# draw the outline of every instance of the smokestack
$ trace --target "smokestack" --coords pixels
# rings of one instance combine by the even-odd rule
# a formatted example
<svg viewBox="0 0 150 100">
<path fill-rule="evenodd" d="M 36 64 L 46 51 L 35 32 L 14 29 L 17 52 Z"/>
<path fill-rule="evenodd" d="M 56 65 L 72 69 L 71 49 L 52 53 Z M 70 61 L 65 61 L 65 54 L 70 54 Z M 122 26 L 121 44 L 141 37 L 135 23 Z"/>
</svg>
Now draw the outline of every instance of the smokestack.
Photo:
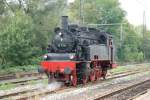
<svg viewBox="0 0 150 100">
<path fill-rule="evenodd" d="M 68 16 L 62 16 L 62 20 L 61 21 L 62 27 L 64 30 L 68 30 Z"/>
</svg>

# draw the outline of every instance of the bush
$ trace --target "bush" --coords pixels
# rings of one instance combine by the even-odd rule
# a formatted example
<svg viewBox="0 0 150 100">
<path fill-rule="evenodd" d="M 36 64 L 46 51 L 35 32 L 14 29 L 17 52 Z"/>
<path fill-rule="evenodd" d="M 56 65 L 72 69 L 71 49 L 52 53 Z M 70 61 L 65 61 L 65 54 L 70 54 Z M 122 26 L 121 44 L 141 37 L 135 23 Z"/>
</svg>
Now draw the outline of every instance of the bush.
<svg viewBox="0 0 150 100">
<path fill-rule="evenodd" d="M 34 43 L 33 41 L 35 38 L 35 34 L 31 31 L 33 31 L 32 23 L 32 19 L 28 16 L 18 11 L 15 16 L 9 17 L 9 21 L 4 25 L 3 30 L 0 30 L 0 48 L 0 64 L 3 65 L 8 66 L 12 66 L 21 65 L 19 66 L 25 65 L 32 64 L 33 60 L 34 59 L 39 56 L 39 51 L 41 50 L 32 43 Z M 35 60 L 34 63 L 35 65 Z"/>
</svg>

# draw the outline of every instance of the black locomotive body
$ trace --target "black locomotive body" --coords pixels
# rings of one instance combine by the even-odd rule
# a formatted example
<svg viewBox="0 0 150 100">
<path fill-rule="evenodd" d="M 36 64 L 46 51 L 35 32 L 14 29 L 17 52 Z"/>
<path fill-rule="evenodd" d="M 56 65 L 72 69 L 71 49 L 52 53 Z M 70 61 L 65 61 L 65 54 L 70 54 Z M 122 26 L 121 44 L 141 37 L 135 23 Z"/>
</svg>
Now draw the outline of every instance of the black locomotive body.
<svg viewBox="0 0 150 100">
<path fill-rule="evenodd" d="M 68 84 L 77 85 L 77 83 L 81 83 L 85 84 L 89 81 L 94 81 L 102 77 L 105 78 L 107 71 L 109 68 L 113 68 L 115 66 L 114 59 L 114 47 L 113 40 L 111 35 L 105 32 L 99 32 L 101 31 L 94 28 L 83 27 L 76 25 L 69 25 L 68 22 L 68 17 L 63 15 L 62 20 L 62 26 L 60 29 L 59 27 L 55 28 L 55 35 L 53 40 L 51 44 L 49 45 L 48 50 L 49 53 L 44 55 L 44 61 L 41 62 L 41 66 L 44 71 L 47 75 L 50 81 L 53 79 L 60 80 L 58 81 L 63 81 Z"/>
</svg>

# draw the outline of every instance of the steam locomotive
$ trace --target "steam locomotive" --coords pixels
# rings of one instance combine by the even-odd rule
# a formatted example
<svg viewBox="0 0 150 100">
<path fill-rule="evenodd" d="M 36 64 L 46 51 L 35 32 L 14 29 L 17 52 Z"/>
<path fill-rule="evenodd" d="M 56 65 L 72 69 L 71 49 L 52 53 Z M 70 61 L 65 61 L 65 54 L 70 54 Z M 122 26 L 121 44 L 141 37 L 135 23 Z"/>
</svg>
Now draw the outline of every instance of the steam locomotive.
<svg viewBox="0 0 150 100">
<path fill-rule="evenodd" d="M 111 35 L 105 32 L 100 32 L 100 30 L 93 28 L 86 27 L 82 27 L 78 25 L 72 24 L 68 24 L 68 16 L 62 16 L 62 19 L 61 24 L 62 22 L 61 28 L 59 27 L 55 28 L 54 33 L 55 31 L 55 35 L 52 42 L 51 43 L 48 47 L 48 53 L 43 56 L 44 60 L 41 63 L 41 68 L 43 72 L 45 72 L 48 77 L 50 83 L 53 80 L 61 81 L 68 85 L 72 85 L 75 86 L 79 83 L 85 84 L 89 81 L 95 81 L 101 78 L 101 77 L 105 79 L 106 75 L 108 69 L 115 67 L 114 58 L 115 54 L 114 51 L 114 47 L 113 40 Z"/>
</svg>

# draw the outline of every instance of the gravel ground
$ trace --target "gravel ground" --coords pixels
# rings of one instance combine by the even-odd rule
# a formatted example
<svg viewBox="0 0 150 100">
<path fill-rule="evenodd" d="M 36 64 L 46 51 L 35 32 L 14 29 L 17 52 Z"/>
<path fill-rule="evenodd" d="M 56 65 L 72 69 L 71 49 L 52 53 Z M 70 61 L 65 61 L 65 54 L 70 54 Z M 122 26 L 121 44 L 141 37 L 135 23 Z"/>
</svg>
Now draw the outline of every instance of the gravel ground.
<svg viewBox="0 0 150 100">
<path fill-rule="evenodd" d="M 146 99 L 150 98 L 150 89 L 146 91 L 148 92 L 142 95 L 140 95 L 133 99 L 134 100 L 148 100 Z"/>
<path fill-rule="evenodd" d="M 43 84 L 37 83 L 39 84 L 31 85 L 26 85 L 21 87 L 17 87 L 9 90 L 0 90 L 0 96 L 7 95 L 5 94 L 10 94 L 15 92 L 19 92 L 25 90 L 37 89 L 44 88 L 46 86 Z"/>
<path fill-rule="evenodd" d="M 114 91 L 112 90 L 115 89 L 122 86 L 122 87 L 125 86 L 130 83 L 131 84 L 132 82 L 132 84 L 140 80 L 147 78 L 149 78 L 150 72 L 147 72 L 143 73 L 145 72 L 134 75 L 128 76 L 121 78 L 110 80 L 103 82 L 93 86 L 78 88 L 74 89 L 71 91 L 63 92 L 55 94 L 52 94 L 45 97 L 42 97 L 41 100 L 81 100 L 94 99 L 92 98 L 98 95 L 102 95 L 108 92 Z"/>
<path fill-rule="evenodd" d="M 144 91 L 145 91 L 150 88 L 150 81 L 148 82 L 147 82 L 143 84 L 130 89 L 124 91 L 120 93 L 110 97 L 103 99 L 106 100 L 127 100 L 131 98 Z"/>
<path fill-rule="evenodd" d="M 105 83 L 103 82 L 99 84 L 92 86 L 85 87 L 75 88 L 72 89 L 70 93 L 70 89 L 66 90 L 65 91 L 64 93 L 60 92 L 60 93 L 47 96 L 43 98 L 40 99 L 47 100 L 78 100 L 76 99 L 83 100 L 88 99 L 88 98 L 93 96 L 94 95 L 98 92 L 100 92 L 105 91 L 105 87 L 106 88 L 109 86 L 114 86 L 111 84 L 119 84 L 127 82 L 135 78 L 136 80 L 136 77 L 134 76 L 128 76 L 130 77 L 125 77 L 122 79 L 117 79 L 110 81 L 105 81 Z M 51 85 L 44 84 L 41 82 L 38 83 L 33 85 L 31 85 L 19 86 L 15 88 L 7 90 L 0 90 L 0 96 L 6 94 L 13 93 L 14 91 L 17 92 L 24 90 L 38 89 L 42 91 L 42 90 L 46 89 L 53 90 L 58 87 L 60 87 L 60 85 L 58 84 L 53 85 L 49 84 Z M 143 64 L 139 65 L 139 68 L 144 67 L 150 66 L 150 64 Z M 132 65 L 127 65 L 129 66 L 124 66 L 130 69 L 132 69 L 136 68 L 136 67 Z M 140 73 L 139 76 L 142 76 Z"/>
<path fill-rule="evenodd" d="M 47 85 L 43 83 L 40 83 L 32 85 L 28 85 L 16 88 L 8 90 L 2 91 L 1 89 L 0 94 L 0 96 L 7 95 L 13 93 L 17 93 L 22 91 L 28 91 L 33 90 L 33 94 L 34 93 L 40 92 L 39 93 L 43 91 L 49 91 L 47 90 L 52 91 L 58 89 L 64 85 L 62 82 L 54 82 L 52 83 Z M 25 92 L 25 94 L 22 94 L 11 97 L 8 97 L 9 100 L 14 100 L 14 98 L 19 98 L 25 95 L 28 96 L 32 95 L 31 94 L 31 92 L 26 92 L 28 93 Z"/>
<path fill-rule="evenodd" d="M 42 85 L 38 84 L 37 83 L 38 88 L 37 86 L 37 90 L 33 90 L 32 92 L 29 92 L 17 95 L 17 96 L 10 97 L 7 99 L 12 100 L 19 100 L 17 99 L 22 100 L 24 98 L 29 97 L 29 100 L 31 100 L 35 99 L 33 100 L 37 100 L 38 99 L 39 100 L 40 95 L 38 94 L 45 95 L 41 93 L 45 93 L 46 91 L 50 91 L 48 92 L 56 90 L 62 87 L 63 86 L 65 85 L 61 82 L 57 82 L 55 81 L 53 82 L 52 83 L 47 85 L 41 84 Z M 32 98 L 31 96 L 31 99 L 30 98 L 31 94 L 33 96 L 36 96 Z"/>
</svg>

